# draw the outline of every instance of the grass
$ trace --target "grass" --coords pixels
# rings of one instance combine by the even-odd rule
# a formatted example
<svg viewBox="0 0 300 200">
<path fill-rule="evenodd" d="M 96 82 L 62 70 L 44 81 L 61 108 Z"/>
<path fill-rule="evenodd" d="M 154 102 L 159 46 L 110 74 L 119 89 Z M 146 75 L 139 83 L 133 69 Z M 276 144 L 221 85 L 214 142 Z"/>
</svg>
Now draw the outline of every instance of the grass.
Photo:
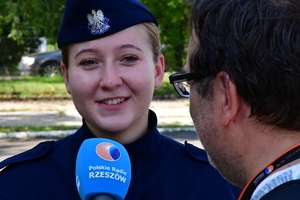
<svg viewBox="0 0 300 200">
<path fill-rule="evenodd" d="M 62 76 L 49 77 L 31 76 L 22 77 L 6 80 L 0 80 L 0 99 L 35 99 L 56 98 L 60 99 L 65 98 L 70 98 L 70 95 L 66 91 Z"/>
<path fill-rule="evenodd" d="M 78 126 L 68 126 L 62 125 L 60 126 L 0 126 L 0 131 L 1 133 L 18 132 L 23 132 L 40 131 L 46 131 L 65 130 L 76 130 L 80 127 Z M 178 128 L 176 127 L 185 128 L 189 128 L 193 126 L 184 126 L 176 124 L 172 125 L 168 124 L 170 125 L 158 126 L 158 128 Z"/>
<path fill-rule="evenodd" d="M 63 79 L 64 78 L 60 75 L 53 77 L 29 76 L 15 78 L 9 79 L 0 79 L 0 99 L 33 99 L 67 99 L 71 97 L 66 91 Z M 169 82 L 168 77 L 169 73 L 166 73 L 163 81 L 162 86 L 154 91 L 154 95 L 177 95 L 173 87 Z"/>
<path fill-rule="evenodd" d="M 46 131 L 63 130 L 68 130 L 77 129 L 80 127 L 78 126 L 0 126 L 0 132 L 6 133 L 10 132 L 14 132 L 31 131 Z"/>
<path fill-rule="evenodd" d="M 19 100 L 28 99 L 70 99 L 70 95 L 66 91 L 63 79 L 64 78 L 60 75 L 53 77 L 29 76 L 12 78 L 8 79 L 9 78 L 0 79 L 0 100 L 19 99 Z M 78 126 L 0 126 L 0 132 L 5 133 L 11 132 L 32 131 L 42 131 L 65 130 L 78 129 Z M 168 79 L 169 73 L 165 73 L 165 76 L 163 81 L 162 86 L 154 91 L 154 96 L 169 95 L 177 95 L 172 85 L 170 84 Z M 172 124 L 174 125 L 160 126 L 158 127 L 162 128 L 167 128 L 178 127 L 178 124 Z"/>
</svg>

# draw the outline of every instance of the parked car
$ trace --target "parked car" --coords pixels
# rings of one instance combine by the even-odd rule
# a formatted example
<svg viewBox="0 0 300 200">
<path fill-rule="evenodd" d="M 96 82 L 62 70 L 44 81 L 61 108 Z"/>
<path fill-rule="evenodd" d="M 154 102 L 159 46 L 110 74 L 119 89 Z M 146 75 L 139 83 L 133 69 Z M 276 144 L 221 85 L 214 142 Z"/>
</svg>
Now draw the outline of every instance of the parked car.
<svg viewBox="0 0 300 200">
<path fill-rule="evenodd" d="M 55 51 L 38 53 L 34 53 L 26 55 L 23 55 L 20 62 L 18 66 L 21 75 L 36 75 L 49 76 L 53 76 L 60 73 L 61 52 L 62 51 L 59 50 Z"/>
</svg>

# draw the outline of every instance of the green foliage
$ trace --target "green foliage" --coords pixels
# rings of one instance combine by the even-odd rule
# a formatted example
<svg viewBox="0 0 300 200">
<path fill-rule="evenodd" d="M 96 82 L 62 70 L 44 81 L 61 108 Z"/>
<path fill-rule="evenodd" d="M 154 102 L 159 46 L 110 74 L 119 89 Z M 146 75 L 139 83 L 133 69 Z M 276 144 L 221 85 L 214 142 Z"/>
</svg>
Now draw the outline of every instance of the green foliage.
<svg viewBox="0 0 300 200">
<path fill-rule="evenodd" d="M 0 74 L 3 75 L 18 75 L 21 73 L 17 70 L 17 66 L 20 61 L 21 58 L 24 53 L 30 53 L 35 52 L 36 49 L 40 43 L 40 40 L 37 38 L 24 38 L 24 43 L 22 43 L 18 44 L 17 42 L 10 38 L 1 38 L 0 36 L 0 46 L 6 48 L 0 48 Z"/>
<path fill-rule="evenodd" d="M 3 99 L 12 99 L 10 98 L 17 99 L 48 99 L 55 98 L 57 99 L 70 98 L 70 95 L 66 91 L 62 76 L 50 77 L 29 76 L 27 77 L 23 77 L 19 79 L 0 80 L 0 98 Z"/>
<path fill-rule="evenodd" d="M 20 73 L 16 69 L 22 55 L 35 52 L 41 42 L 38 38 L 42 37 L 46 37 L 49 42 L 55 42 L 59 30 L 59 26 L 63 13 L 63 2 L 56 0 L 51 1 L 43 0 L 0 0 L 0 6 L 1 10 L 0 17 L 0 46 L 5 48 L 0 48 L 0 74 L 13 75 Z"/>
<path fill-rule="evenodd" d="M 63 14 L 64 2 L 60 0 L 54 0 L 50 1 L 46 0 L 5 0 L 1 0 L 0 5 L 1 9 L 0 18 L 0 34 L 3 35 L 3 28 L 7 28 L 8 27 L 10 31 L 8 35 L 4 35 L 16 41 L 20 44 L 24 43 L 24 38 L 29 37 L 46 37 L 51 43 L 55 42 L 59 31 L 59 27 Z"/>
<path fill-rule="evenodd" d="M 4 79 L 0 80 L 0 99 L 66 99 L 71 98 L 67 92 L 64 83 L 62 75 L 58 75 L 54 77 L 34 76 L 29 76 L 13 79 L 8 79 L 10 80 Z M 166 73 L 161 87 L 154 90 L 154 95 L 159 95 L 177 96 L 176 92 L 173 87 L 169 82 L 168 77 L 168 73 Z"/>
<path fill-rule="evenodd" d="M 164 47 L 163 47 L 162 51 L 166 59 L 166 67 L 167 71 L 177 71 L 183 67 L 186 61 L 187 44 L 189 36 L 188 25 L 188 18 L 189 8 L 187 2 L 184 0 L 141 0 L 157 18 L 159 23 L 159 27 L 162 41 Z"/>
<path fill-rule="evenodd" d="M 30 52 L 28 50 L 22 47 L 32 45 L 26 43 L 26 39 L 31 38 L 47 37 L 48 43 L 56 46 L 56 41 L 64 11 L 64 1 L 58 0 L 0 0 L 0 6 L 1 10 L 0 17 L 0 40 L 9 39 L 15 42 L 15 44 L 6 46 L 9 53 L 4 54 L 0 51 L 0 55 L 4 55 L 0 59 L 0 68 L 2 63 L 9 63 L 16 66 L 20 59 L 21 54 Z M 162 51 L 166 59 L 166 71 L 177 71 L 185 64 L 186 54 L 186 48 L 189 35 L 188 32 L 188 6 L 185 0 L 141 0 L 157 18 L 159 22 L 159 26 L 163 45 Z M 9 61 L 3 59 L 6 57 L 12 57 L 18 48 L 18 52 L 14 58 Z M 0 42 L 2 48 L 5 44 Z M 24 46 L 19 48 L 19 45 L 23 45 Z"/>
</svg>

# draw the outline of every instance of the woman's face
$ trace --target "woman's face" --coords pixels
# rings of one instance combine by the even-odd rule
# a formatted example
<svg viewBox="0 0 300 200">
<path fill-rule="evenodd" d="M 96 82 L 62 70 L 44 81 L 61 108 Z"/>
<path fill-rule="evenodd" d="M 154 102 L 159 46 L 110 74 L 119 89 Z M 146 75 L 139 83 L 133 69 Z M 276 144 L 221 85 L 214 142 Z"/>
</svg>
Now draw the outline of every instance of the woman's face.
<svg viewBox="0 0 300 200">
<path fill-rule="evenodd" d="M 65 80 L 66 89 L 71 95 L 78 112 L 82 115 L 91 131 L 98 137 L 105 137 L 117 140 L 122 143 L 129 143 L 140 137 L 146 132 L 148 121 L 148 108 L 151 102 L 154 89 L 160 86 L 163 78 L 164 68 L 164 59 L 162 55 L 159 56 L 158 63 L 154 63 L 152 50 L 148 38 L 148 34 L 143 25 L 136 25 L 106 37 L 95 40 L 80 43 L 72 44 L 70 48 L 69 57 L 69 66 L 68 70 L 62 63 L 62 70 Z"/>
</svg>

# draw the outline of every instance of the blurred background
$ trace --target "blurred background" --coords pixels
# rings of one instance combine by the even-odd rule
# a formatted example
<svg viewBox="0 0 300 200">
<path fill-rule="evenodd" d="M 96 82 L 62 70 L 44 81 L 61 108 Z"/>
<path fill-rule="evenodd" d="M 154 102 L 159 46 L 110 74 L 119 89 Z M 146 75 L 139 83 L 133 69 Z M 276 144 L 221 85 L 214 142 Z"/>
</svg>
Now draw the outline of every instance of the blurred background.
<svg viewBox="0 0 300 200">
<path fill-rule="evenodd" d="M 72 104 L 70 96 L 66 91 L 60 70 L 59 65 L 61 58 L 61 54 L 57 47 L 56 41 L 64 11 L 65 0 L 0 0 L 0 118 L 0 133 L 6 135 L 11 132 L 64 130 L 75 129 L 80 125 L 81 121 Z M 189 10 L 188 0 L 141 0 L 151 11 L 157 17 L 159 24 L 159 29 L 162 41 L 162 51 L 165 57 L 166 65 L 165 75 L 162 86 L 154 91 L 153 101 L 150 108 L 156 111 L 160 120 L 158 125 L 163 128 L 176 127 L 192 127 L 192 122 L 189 116 L 189 104 L 188 99 L 180 99 L 173 87 L 169 82 L 168 77 L 170 74 L 179 70 L 185 65 L 188 40 L 189 36 L 188 22 Z M 71 124 L 69 122 L 76 122 L 79 124 Z"/>
<path fill-rule="evenodd" d="M 64 5 L 65 1 L 61 0 L 0 0 L 0 9 L 1 7 L 0 17 L 0 76 L 10 76 L 31 75 L 20 70 L 22 64 L 29 65 L 34 63 L 33 58 L 24 56 L 22 60 L 22 56 L 32 53 L 48 52 L 57 50 L 57 46 L 56 41 L 64 10 Z M 185 63 L 186 55 L 186 49 L 188 38 L 188 5 L 186 0 L 141 0 L 153 13 L 157 18 L 159 22 L 159 27 L 163 45 L 162 51 L 166 59 L 166 72 L 178 71 Z M 45 69 L 55 69 L 55 59 L 52 53 L 43 57 L 48 57 L 48 64 L 44 61 L 40 61 Z M 50 73 L 45 70 L 37 70 L 32 75 L 43 75 L 54 76 L 56 73 Z"/>
</svg>

